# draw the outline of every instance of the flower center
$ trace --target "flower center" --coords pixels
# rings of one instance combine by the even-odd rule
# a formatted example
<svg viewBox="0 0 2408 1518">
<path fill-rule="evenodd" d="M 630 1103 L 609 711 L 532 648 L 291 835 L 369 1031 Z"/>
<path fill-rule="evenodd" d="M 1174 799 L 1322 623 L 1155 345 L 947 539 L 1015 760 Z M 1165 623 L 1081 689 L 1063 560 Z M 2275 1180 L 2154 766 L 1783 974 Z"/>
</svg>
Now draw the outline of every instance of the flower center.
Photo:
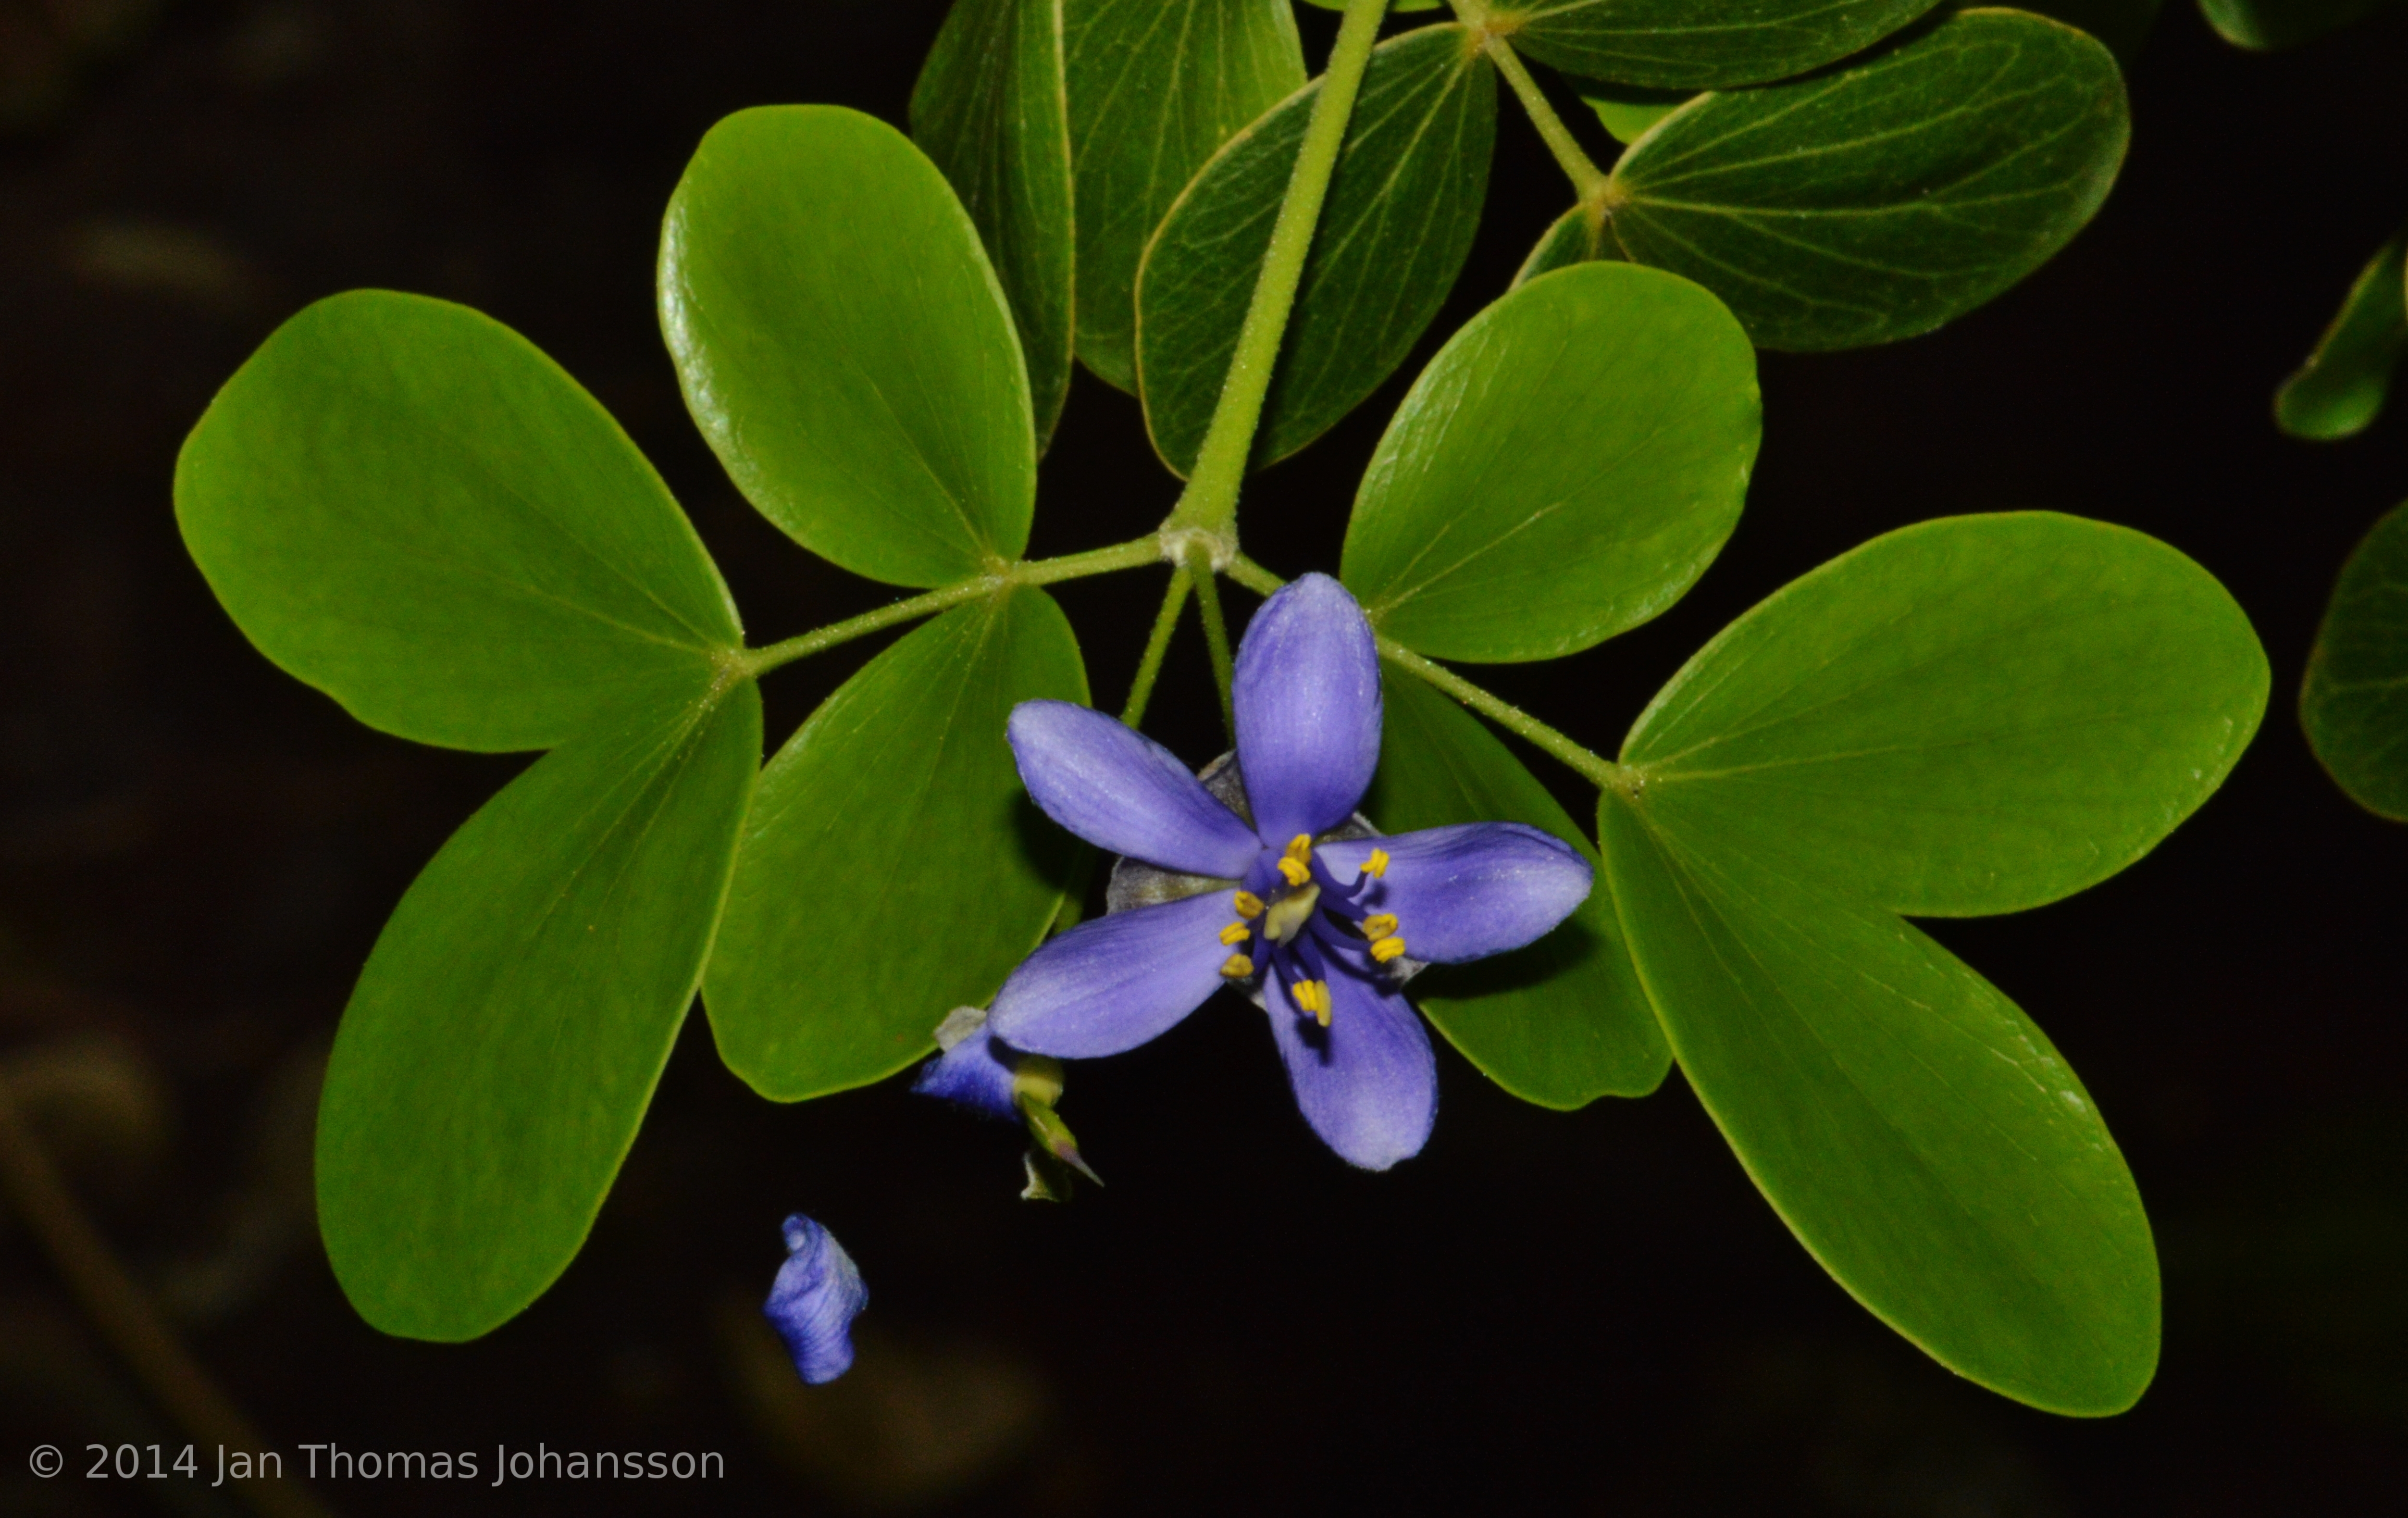
<svg viewBox="0 0 2408 1518">
<path fill-rule="evenodd" d="M 1234 981 L 1251 978 L 1258 968 L 1256 954 L 1248 952 L 1258 937 L 1262 967 L 1284 984 L 1295 1006 L 1328 1027 L 1333 1008 L 1327 975 L 1333 959 L 1340 972 L 1366 973 L 1357 957 L 1367 953 L 1375 966 L 1385 966 L 1406 952 L 1398 918 L 1391 912 L 1374 909 L 1390 860 L 1384 850 L 1373 849 L 1352 882 L 1341 882 L 1316 855 L 1311 836 L 1298 834 L 1277 857 L 1266 854 L 1233 898 L 1239 920 L 1220 930 L 1220 940 L 1235 950 L 1223 964 L 1220 974 Z"/>
</svg>

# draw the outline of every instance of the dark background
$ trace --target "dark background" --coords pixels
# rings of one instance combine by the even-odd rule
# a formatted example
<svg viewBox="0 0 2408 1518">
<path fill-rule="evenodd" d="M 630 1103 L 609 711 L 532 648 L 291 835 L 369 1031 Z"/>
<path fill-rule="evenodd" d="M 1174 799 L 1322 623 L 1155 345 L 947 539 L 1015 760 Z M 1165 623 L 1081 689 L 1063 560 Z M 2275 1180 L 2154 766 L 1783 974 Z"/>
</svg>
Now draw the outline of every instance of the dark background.
<svg viewBox="0 0 2408 1518">
<path fill-rule="evenodd" d="M 2136 131 L 2125 176 L 2095 225 L 2026 285 L 1934 337 L 1851 355 L 1765 357 L 1766 447 L 1743 525 L 1696 593 L 1655 624 L 1558 666 L 1497 672 L 1498 687 L 1604 749 L 1685 654 L 1760 594 L 1873 534 L 1940 513 L 2041 506 L 2120 521 L 2166 538 L 2222 578 L 2255 619 L 2277 674 L 2265 728 L 2224 791 L 2155 854 L 2108 884 L 2046 910 L 1937 929 L 2049 1029 L 2114 1124 L 2157 1225 L 2167 1285 L 2164 1367 L 2136 1411 L 2099 1423 L 2042 1416 L 1957 1382 L 1861 1312 L 1790 1240 L 1682 1084 L 1565 1116 L 1517 1104 L 1442 1051 L 1442 1117 L 1426 1153 L 1384 1178 L 1350 1172 L 1310 1138 L 1252 1021 L 1207 1013 L 1139 1053 L 1076 1071 L 1066 1110 L 1111 1187 L 1060 1209 L 1021 1203 L 1015 1138 L 885 1085 L 792 1109 L 761 1102 L 718 1066 L 697 1015 L 584 1255 L 533 1310 L 467 1347 L 385 1339 L 352 1316 L 322 1264 L 306 1208 L 313 1081 L 353 973 L 411 874 L 520 762 L 417 748 L 362 728 L 247 648 L 180 551 L 169 509 L 174 451 L 215 388 L 280 318 L 324 293 L 380 284 L 470 301 L 526 333 L 595 390 L 664 470 L 723 563 L 760 642 L 870 607 L 885 595 L 807 557 L 748 510 L 688 423 L 652 314 L 656 221 L 687 151 L 716 117 L 752 103 L 838 100 L 897 120 L 941 8 L 935 1 L 0 0 L 0 1065 L 109 1235 L 275 1446 L 429 1451 L 519 1447 L 721 1450 L 729 1474 L 712 1489 L 320 1483 L 343 1512 L 839 1510 L 1007 1511 L 1497 1510 L 1919 1515 L 2353 1512 L 2398 1501 L 2408 1452 L 2408 1073 L 2400 950 L 2408 834 L 2354 810 L 2315 767 L 2291 706 L 2323 598 L 2350 545 L 2408 486 L 2408 426 L 2396 411 L 2353 444 L 2304 446 L 2274 434 L 2267 402 L 2408 199 L 2407 13 L 2272 59 L 2228 50 L 2177 0 L 2131 73 Z M 0 1511 L 44 1514 L 233 1511 L 184 1484 L 33 1480 L 22 1453 L 38 1440 L 181 1442 L 93 1337 L 20 1225 L 0 1217 Z M 1174 498 L 1127 399 L 1082 378 L 1046 470 L 1035 552 L 1058 552 L 1141 532 Z M 830 1223 L 874 1285 L 854 1376 L 805 1395 L 753 1317 L 794 1208 Z M 1283 574 L 1332 564 L 1354 477 L 1415 362 L 1346 426 L 1249 491 L 1248 548 Z M 1487 227 L 1438 337 L 1492 297 L 1567 195 L 1519 112 L 1506 106 Z M 1103 702 L 1120 699 L 1158 574 L 1065 587 Z M 1156 735 L 1200 761 L 1218 738 L 1191 623 L 1154 708 Z M 878 645 L 873 640 L 769 680 L 772 743 Z"/>
</svg>

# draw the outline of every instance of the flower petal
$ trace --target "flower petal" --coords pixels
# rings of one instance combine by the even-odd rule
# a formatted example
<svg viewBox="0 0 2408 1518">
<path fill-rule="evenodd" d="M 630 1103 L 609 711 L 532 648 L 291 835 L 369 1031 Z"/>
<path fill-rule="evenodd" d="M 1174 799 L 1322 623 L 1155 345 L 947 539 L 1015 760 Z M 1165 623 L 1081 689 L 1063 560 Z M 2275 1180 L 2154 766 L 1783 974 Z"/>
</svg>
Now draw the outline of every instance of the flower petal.
<svg viewBox="0 0 2408 1518">
<path fill-rule="evenodd" d="M 1353 597 L 1336 580 L 1318 573 L 1305 575 L 1275 594 L 1254 616 L 1236 656 L 1232 694 L 1240 769 L 1259 837 L 1270 848 L 1283 848 L 1296 834 L 1319 834 L 1349 819 L 1370 784 L 1379 758 L 1382 717 L 1380 671 L 1374 634 Z"/>
<path fill-rule="evenodd" d="M 1183 872 L 1232 879 L 1242 876 L 1261 846 L 1240 819 L 1208 793 L 1188 768 L 1162 746 L 1100 711 L 1063 701 L 1041 700 L 1018 704 L 1010 717 L 1007 729 L 1024 783 L 1035 802 L 1059 824 L 1097 848 Z"/>
<path fill-rule="evenodd" d="M 1012 974 L 996 998 L 988 1027 L 1013 1048 L 1064 1058 L 1094 1057 L 1117 1053 L 1148 1042 L 1184 1018 L 1225 982 L 1219 970 L 1234 951 L 1218 937 L 1224 927 L 1238 921 L 1233 906 L 1234 891 L 1219 891 L 1112 914 L 1084 923 L 1039 946 Z"/>
<path fill-rule="evenodd" d="M 1324 864 L 1342 881 L 1351 881 L 1374 850 L 1385 851 L 1390 859 L 1385 874 L 1360 902 L 1368 910 L 1396 914 L 1408 955 L 1433 963 L 1462 963 L 1524 946 L 1549 932 L 1587 897 L 1595 872 L 1577 850 L 1541 830 L 1515 823 L 1461 824 L 1383 838 L 1324 844 L 1318 851 Z"/>
<path fill-rule="evenodd" d="M 990 1029 L 982 1026 L 923 1066 L 913 1084 L 913 1093 L 952 1101 L 989 1115 L 1017 1122 L 1019 1115 L 1013 1097 L 1014 1071 L 1008 1053 L 997 1046 Z"/>
<path fill-rule="evenodd" d="M 1270 1021 L 1299 1109 L 1311 1126 L 1336 1153 L 1357 1167 L 1381 1171 L 1420 1152 L 1432 1129 L 1437 1100 L 1436 1062 L 1420 1016 L 1400 993 L 1369 975 L 1332 964 L 1328 982 L 1333 1005 L 1327 1028 L 1296 1007 L 1286 985 L 1273 977 L 1265 984 Z"/>
<path fill-rule="evenodd" d="M 782 1226 L 790 1256 L 779 1271 L 763 1310 L 787 1344 L 803 1382 L 818 1385 L 841 1376 L 853 1362 L 849 1325 L 867 1303 L 867 1294 L 853 1261 L 830 1232 L 809 1216 L 791 1214 Z"/>
</svg>

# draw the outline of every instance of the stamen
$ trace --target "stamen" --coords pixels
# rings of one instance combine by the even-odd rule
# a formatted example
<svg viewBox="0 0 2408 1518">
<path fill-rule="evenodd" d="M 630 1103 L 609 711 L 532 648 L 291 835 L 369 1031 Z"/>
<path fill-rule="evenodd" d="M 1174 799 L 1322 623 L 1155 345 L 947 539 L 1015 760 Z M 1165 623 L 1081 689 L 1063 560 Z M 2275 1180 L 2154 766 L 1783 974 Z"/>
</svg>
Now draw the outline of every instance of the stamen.
<svg viewBox="0 0 2408 1518">
<path fill-rule="evenodd" d="M 1372 942 L 1369 950 L 1375 961 L 1385 964 L 1402 955 L 1406 948 L 1405 942 L 1400 937 L 1384 936 Z"/>
<path fill-rule="evenodd" d="M 1221 967 L 1219 972 L 1223 977 L 1233 980 L 1244 979 L 1253 973 L 1254 966 L 1250 957 L 1241 953 L 1232 953 Z"/>
<path fill-rule="evenodd" d="M 1384 877 L 1390 863 L 1390 855 L 1383 850 L 1375 848 L 1362 866 L 1362 874 L 1373 878 Z"/>
<path fill-rule="evenodd" d="M 1294 999 L 1300 1010 L 1312 1013 L 1320 1026 L 1326 1028 L 1331 1024 L 1332 1001 L 1326 981 L 1307 980 L 1295 982 L 1292 991 Z"/>
<path fill-rule="evenodd" d="M 1364 918 L 1360 925 L 1366 938 L 1374 940 L 1384 938 L 1397 934 L 1399 924 L 1398 917 L 1388 913 L 1382 913 Z"/>
<path fill-rule="evenodd" d="M 1232 945 L 1245 941 L 1252 935 L 1252 931 L 1244 923 L 1234 923 L 1224 927 L 1219 936 L 1220 941 L 1226 945 Z"/>
<path fill-rule="evenodd" d="M 1290 887 L 1301 887 L 1311 879 L 1312 841 L 1310 835 L 1298 833 L 1290 842 L 1277 865 Z"/>
<path fill-rule="evenodd" d="M 1251 920 L 1261 915 L 1265 909 L 1265 905 L 1260 897 L 1250 892 L 1240 890 L 1233 896 L 1233 908 L 1240 919 Z"/>
</svg>

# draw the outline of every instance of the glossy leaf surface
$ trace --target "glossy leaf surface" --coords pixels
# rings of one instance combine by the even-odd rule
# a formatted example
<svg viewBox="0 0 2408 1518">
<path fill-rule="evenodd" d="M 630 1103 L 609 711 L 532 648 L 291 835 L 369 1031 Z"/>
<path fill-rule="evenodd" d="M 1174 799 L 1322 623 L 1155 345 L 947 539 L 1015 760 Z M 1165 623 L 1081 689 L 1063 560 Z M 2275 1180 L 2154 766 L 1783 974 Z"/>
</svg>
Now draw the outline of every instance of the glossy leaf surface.
<svg viewBox="0 0 2408 1518">
<path fill-rule="evenodd" d="M 704 993 L 714 1036 L 728 1067 L 772 1100 L 796 1100 L 882 1080 L 933 1049 L 932 1031 L 953 1007 L 986 1004 L 1010 970 L 1036 945 L 1061 901 L 1068 840 L 1025 800 L 1005 734 L 1011 706 L 1027 699 L 1086 700 L 1087 689 L 1076 641 L 1057 605 L 1040 590 L 1028 589 L 957 609 L 908 635 L 853 675 L 792 738 L 763 774 Z"/>
<path fill-rule="evenodd" d="M 944 173 L 977 226 L 1011 308 L 1027 366 L 1037 434 L 1041 440 L 1051 437 L 1068 388 L 1073 330 L 1073 207 L 1068 108 L 1062 46 L 1062 0 L 955 0 L 910 98 L 912 136 Z"/>
<path fill-rule="evenodd" d="M 222 390 L 178 459 L 175 508 L 187 548 L 235 621 L 265 655 L 374 726 L 421 741 L 491 752 L 547 748 L 613 716 L 680 702 L 710 679 L 715 655 L 742 643 L 735 609 L 707 552 L 652 467 L 597 403 L 524 337 L 468 308 L 420 296 L 362 290 L 319 301 L 282 324 Z"/>
<path fill-rule="evenodd" d="M 2217 33 L 2234 45 L 2262 51 L 2297 46 L 2345 25 L 2384 7 L 2387 0 L 2200 0 L 2200 11 Z"/>
<path fill-rule="evenodd" d="M 1551 658 L 1584 649 L 1659 614 L 1692 585 L 1728 537 L 1742 505 L 1762 427 L 1754 351 L 1735 319 L 1712 294 L 1681 278 L 1626 263 L 1588 263 L 1524 284 L 1469 322 L 1433 360 L 1399 408 L 1364 476 L 1345 538 L 1341 576 L 1380 631 L 1427 655 L 1484 662 Z"/>
<path fill-rule="evenodd" d="M 317 1193 L 321 1224 L 332 1264 L 352 1304 L 377 1328 L 407 1337 L 456 1341 L 488 1332 L 531 1303 L 574 1258 L 633 1138 L 694 993 L 719 911 L 760 752 L 760 707 L 748 681 L 687 708 L 590 733 L 538 761 L 461 828 L 414 882 L 381 934 L 341 1023 L 326 1075 L 318 1125 Z"/>
<path fill-rule="evenodd" d="M 1600 835 L 1616 904 L 1638 969 L 1686 1077 L 1760 1189 L 1811 1253 L 1855 1297 L 1942 1364 L 1990 1388 L 2053 1411 L 2104 1415 L 2130 1406 L 2153 1376 L 2159 1345 L 2159 1287 L 2151 1233 L 2131 1177 L 2088 1095 L 2044 1036 L 2010 1000 L 1921 932 L 1887 913 L 1821 895 L 1741 852 L 1702 854 L 1648 824 L 1644 792 L 1637 806 L 1610 792 L 1600 810 Z"/>
<path fill-rule="evenodd" d="M 1612 230 L 1627 256 L 1698 279 L 1729 304 L 1760 347 L 1824 351 L 1889 341 L 1927 332 L 2000 294 L 2062 248 L 2100 208 L 2114 179 L 2129 132 L 2122 76 L 2107 49 L 2079 30 L 2014 10 L 1971 9 L 1845 66 L 1774 87 L 1712 93 L 1667 118 L 1616 164 L 1608 191 Z"/>
<path fill-rule="evenodd" d="M 2343 572 L 2311 655 L 2300 700 L 2301 720 L 2315 753 L 2342 788 L 2366 809 L 2394 820 L 2408 821 L 2408 506 L 2389 512 L 2353 553 Z"/>
<path fill-rule="evenodd" d="M 1656 829 L 1698 852 L 1757 858 L 1900 913 L 1953 916 L 2017 911 L 2083 890 L 2138 860 L 2216 789 L 2254 733 L 2263 712 L 2270 674 L 2246 616 L 2212 577 L 2178 551 L 2129 529 L 2045 512 L 1943 518 L 1885 535 L 1795 580 L 1731 624 L 1677 673 L 1633 726 L 1622 757 L 1641 771 L 1643 809 Z"/>
<path fill-rule="evenodd" d="M 2408 233 L 2387 242 L 2356 279 L 2342 307 L 2300 369 L 2288 379 L 2276 395 L 2275 411 L 2278 423 L 2290 436 L 2317 440 L 2338 440 L 2361 432 L 2380 413 L 2402 354 L 2408 351 Z"/>
<path fill-rule="evenodd" d="M 1538 942 L 1506 955 L 1470 965 L 1431 967 L 1412 982 L 1411 998 L 1469 1060 L 1507 1091 L 1541 1106 L 1569 1110 L 1605 1096 L 1641 1096 L 1656 1088 L 1670 1066 L 1669 1051 L 1627 956 L 1602 874 L 1594 891 L 1572 916 Z M 1585 833 L 1494 734 L 1450 698 L 1407 672 L 1383 669 L 1384 716 L 1381 769 L 1364 810 L 1389 833 L 1477 822 L 1515 821 L 1544 829 L 1599 863 Z"/>
<path fill-rule="evenodd" d="M 1172 204 L 1221 146 L 1307 81 L 1301 46 L 1288 0 L 1063 0 L 1076 202 L 1077 355 L 1093 372 L 1122 390 L 1136 392 L 1136 286 L 1144 250 Z"/>
<path fill-rule="evenodd" d="M 1477 231 L 1491 157 L 1495 113 L 1494 67 L 1459 25 L 1426 27 L 1380 44 L 1371 54 L 1297 297 L 1255 447 L 1257 463 L 1269 463 L 1301 449 L 1366 398 L 1401 363 L 1447 297 Z M 1176 472 L 1187 473 L 1207 432 L 1319 89 L 1317 84 L 1290 98 L 1224 148 L 1174 206 L 1147 252 L 1138 288 L 1140 387 L 1155 449 Z"/>
<path fill-rule="evenodd" d="M 909 139 L 876 119 L 837 107 L 801 106 L 752 108 L 724 119 L 705 136 L 670 199 L 658 267 L 661 320 L 691 411 L 739 489 L 764 515 L 809 550 L 869 579 L 915 587 L 948 583 L 1020 554 L 1026 542 L 1036 479 L 1028 380 L 1010 314 L 974 225 L 940 172 Z"/>
<path fill-rule="evenodd" d="M 1934 0 L 1526 0 L 1495 8 L 1522 18 L 1512 40 L 1516 48 L 1568 73 L 1630 85 L 1696 89 L 1749 84 L 1789 77 L 1849 55 L 1906 25 L 1933 7 Z"/>
</svg>

